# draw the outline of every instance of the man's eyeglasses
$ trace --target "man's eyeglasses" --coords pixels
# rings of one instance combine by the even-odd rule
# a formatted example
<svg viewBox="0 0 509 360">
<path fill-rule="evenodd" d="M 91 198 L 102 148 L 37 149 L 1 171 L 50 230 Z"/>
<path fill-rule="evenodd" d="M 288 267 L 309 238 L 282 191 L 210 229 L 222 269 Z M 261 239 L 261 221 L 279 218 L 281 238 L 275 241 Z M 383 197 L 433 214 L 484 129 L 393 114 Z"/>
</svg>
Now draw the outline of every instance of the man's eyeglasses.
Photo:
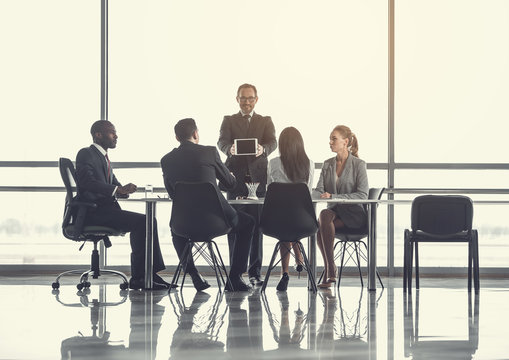
<svg viewBox="0 0 509 360">
<path fill-rule="evenodd" d="M 240 102 L 247 102 L 251 103 L 255 101 L 256 99 L 256 97 L 240 97 L 238 98 Z"/>
</svg>

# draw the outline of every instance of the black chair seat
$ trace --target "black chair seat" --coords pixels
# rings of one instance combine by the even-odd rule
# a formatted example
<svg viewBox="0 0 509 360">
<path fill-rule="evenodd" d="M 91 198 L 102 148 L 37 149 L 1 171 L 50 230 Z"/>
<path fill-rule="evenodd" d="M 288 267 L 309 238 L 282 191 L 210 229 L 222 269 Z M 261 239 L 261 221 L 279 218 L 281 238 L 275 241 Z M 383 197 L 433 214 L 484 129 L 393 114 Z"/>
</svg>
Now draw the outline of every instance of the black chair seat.
<svg viewBox="0 0 509 360">
<path fill-rule="evenodd" d="M 64 226 L 63 230 L 66 234 L 71 235 L 81 235 L 86 238 L 82 240 L 94 241 L 91 239 L 86 239 L 87 237 L 92 236 L 97 236 L 101 237 L 108 236 L 120 236 L 124 234 L 124 233 L 115 229 L 109 227 L 101 226 L 84 226 L 80 229 L 75 225 L 69 225 L 65 227 Z"/>
<path fill-rule="evenodd" d="M 434 234 L 418 230 L 412 236 L 413 241 L 426 242 L 435 242 L 439 241 L 450 242 L 466 242 L 470 241 L 471 235 L 468 231 L 464 231 L 453 234 Z"/>
<path fill-rule="evenodd" d="M 343 228 L 337 231 L 336 231 L 335 235 L 337 238 L 346 237 L 352 238 L 356 235 L 357 235 L 361 238 L 365 238 L 367 236 L 368 232 L 368 228 L 369 227 L 365 226 L 357 229 L 349 228 Z"/>
</svg>

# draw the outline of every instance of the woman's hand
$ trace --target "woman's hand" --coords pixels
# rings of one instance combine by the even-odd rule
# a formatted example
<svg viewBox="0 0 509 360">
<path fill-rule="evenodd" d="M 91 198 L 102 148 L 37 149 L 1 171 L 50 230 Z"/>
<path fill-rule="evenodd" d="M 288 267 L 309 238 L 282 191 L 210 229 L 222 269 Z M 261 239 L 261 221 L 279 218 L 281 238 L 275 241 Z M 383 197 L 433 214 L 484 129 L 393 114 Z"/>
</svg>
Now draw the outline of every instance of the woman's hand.
<svg viewBox="0 0 509 360">
<path fill-rule="evenodd" d="M 326 192 L 322 193 L 320 196 L 320 198 L 323 198 L 328 199 L 332 197 L 332 195 L 330 193 Z"/>
</svg>

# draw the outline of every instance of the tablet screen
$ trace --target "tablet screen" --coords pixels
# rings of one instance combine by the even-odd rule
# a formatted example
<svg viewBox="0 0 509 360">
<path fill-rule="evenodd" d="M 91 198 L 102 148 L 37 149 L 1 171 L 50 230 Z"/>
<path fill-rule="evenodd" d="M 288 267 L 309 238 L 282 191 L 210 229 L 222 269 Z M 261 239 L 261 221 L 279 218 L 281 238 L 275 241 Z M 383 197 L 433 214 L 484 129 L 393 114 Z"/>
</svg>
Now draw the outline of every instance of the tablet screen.
<svg viewBox="0 0 509 360">
<path fill-rule="evenodd" d="M 251 139 L 235 139 L 235 154 L 238 155 L 256 155 L 257 151 L 257 140 L 258 139 L 255 138 Z"/>
</svg>

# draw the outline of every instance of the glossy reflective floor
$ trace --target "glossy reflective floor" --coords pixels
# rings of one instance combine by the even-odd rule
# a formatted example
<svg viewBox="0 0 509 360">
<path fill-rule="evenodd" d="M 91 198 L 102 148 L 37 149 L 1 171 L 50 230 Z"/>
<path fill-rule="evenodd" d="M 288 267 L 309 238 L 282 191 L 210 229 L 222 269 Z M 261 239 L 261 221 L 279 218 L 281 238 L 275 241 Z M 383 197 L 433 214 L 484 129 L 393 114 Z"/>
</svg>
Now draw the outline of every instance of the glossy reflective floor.
<svg viewBox="0 0 509 360">
<path fill-rule="evenodd" d="M 72 282 L 64 283 L 57 294 L 52 294 L 50 276 L 28 277 L 0 277 L 1 306 L 0 311 L 0 359 L 297 359 L 509 359 L 509 340 L 506 327 L 509 316 L 509 289 L 507 280 L 481 280 L 481 294 L 468 296 L 465 279 L 421 279 L 422 289 L 405 298 L 401 286 L 401 278 L 384 279 L 386 290 L 373 293 L 361 288 L 357 278 L 344 278 L 340 291 L 321 291 L 315 296 L 306 290 L 306 281 L 292 276 L 288 293 L 276 293 L 276 275 L 263 296 L 259 291 L 220 295 L 214 287 L 198 294 L 189 284 L 182 292 L 162 292 L 120 291 L 114 279 L 93 284 L 89 294 L 78 294 Z"/>
</svg>

